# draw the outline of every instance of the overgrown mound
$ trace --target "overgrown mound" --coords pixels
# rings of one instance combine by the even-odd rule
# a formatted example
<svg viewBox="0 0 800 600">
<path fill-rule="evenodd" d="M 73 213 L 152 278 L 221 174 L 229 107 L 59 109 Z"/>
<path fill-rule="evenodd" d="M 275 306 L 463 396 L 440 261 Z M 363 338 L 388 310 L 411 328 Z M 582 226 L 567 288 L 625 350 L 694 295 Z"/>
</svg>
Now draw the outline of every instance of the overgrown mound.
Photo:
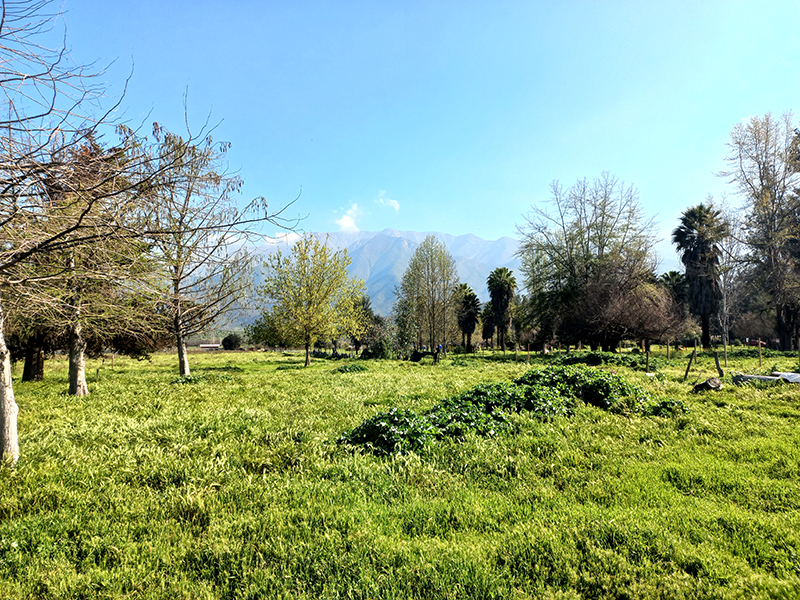
<svg viewBox="0 0 800 600">
<path fill-rule="evenodd" d="M 620 375 L 592 367 L 568 366 L 550 366 L 544 369 L 529 371 L 513 382 L 518 385 L 540 386 L 556 390 L 563 396 L 578 399 L 602 409 L 609 409 L 622 404 L 637 411 L 645 401 L 650 400 L 649 394 Z"/>
<path fill-rule="evenodd" d="M 491 437 L 510 430 L 513 426 L 507 417 L 508 413 L 525 411 L 534 418 L 543 420 L 572 415 L 575 402 L 580 400 L 605 409 L 617 406 L 639 409 L 649 395 L 620 376 L 594 368 L 565 366 L 530 371 L 512 383 L 481 384 L 463 393 L 447 398 L 422 415 L 396 408 L 374 415 L 352 430 L 341 435 L 336 442 L 353 446 L 360 446 L 377 454 L 401 453 L 420 449 L 437 439 L 448 437 L 462 438 L 469 433 Z"/>
</svg>

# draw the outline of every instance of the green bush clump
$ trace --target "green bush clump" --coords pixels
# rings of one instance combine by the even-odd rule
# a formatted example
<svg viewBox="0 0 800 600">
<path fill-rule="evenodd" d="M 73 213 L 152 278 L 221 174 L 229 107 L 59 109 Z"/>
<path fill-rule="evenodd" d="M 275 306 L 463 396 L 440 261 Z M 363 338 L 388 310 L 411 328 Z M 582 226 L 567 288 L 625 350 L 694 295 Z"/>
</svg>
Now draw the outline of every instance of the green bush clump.
<svg viewBox="0 0 800 600">
<path fill-rule="evenodd" d="M 427 417 L 418 415 L 412 411 L 397 408 L 393 408 L 386 412 L 379 413 L 368 419 L 352 430 L 343 434 L 338 438 L 336 442 L 356 446 L 363 446 L 368 450 L 379 455 L 398 453 L 403 453 L 413 450 L 419 450 L 432 441 L 438 434 L 438 430 Z"/>
<path fill-rule="evenodd" d="M 388 412 L 375 415 L 351 431 L 340 436 L 336 442 L 352 445 L 364 446 L 377 454 L 401 453 L 411 450 L 418 450 L 434 438 L 454 437 L 461 438 L 470 433 L 485 437 L 493 437 L 510 430 L 513 426 L 506 415 L 510 412 L 528 411 L 534 418 L 545 420 L 572 414 L 572 404 L 569 398 L 554 390 L 539 386 L 517 385 L 510 383 L 480 384 L 467 391 L 444 400 L 421 415 L 405 410 L 394 408 Z"/>
<path fill-rule="evenodd" d="M 177 378 L 171 381 L 171 384 L 194 384 L 201 383 L 205 380 L 205 376 L 201 375 L 185 375 Z"/>
<path fill-rule="evenodd" d="M 549 362 L 555 365 L 576 365 L 581 364 L 589 366 L 611 365 L 616 366 L 625 366 L 632 369 L 641 370 L 645 369 L 648 365 L 646 355 L 637 352 L 628 354 L 590 351 L 592 352 L 574 352 L 563 354 L 551 355 Z M 652 372 L 664 365 L 662 360 L 651 357 L 649 363 L 649 368 Z"/>
<path fill-rule="evenodd" d="M 531 416 L 543 421 L 562 416 L 572 416 L 574 408 L 572 398 L 561 394 L 556 390 L 551 388 L 535 385 L 523 386 L 525 397 L 524 409 L 529 412 Z"/>
<path fill-rule="evenodd" d="M 759 351 L 758 347 L 743 347 L 739 348 L 729 348 L 729 357 L 733 357 L 742 359 L 747 358 L 754 359 L 759 357 Z M 787 357 L 793 357 L 797 354 L 793 351 L 784 351 L 768 349 L 762 347 L 761 352 L 761 357 L 764 358 Z"/>
<path fill-rule="evenodd" d="M 519 385 L 533 385 L 552 389 L 564 396 L 580 399 L 589 404 L 604 409 L 608 409 L 623 400 L 633 398 L 637 406 L 650 399 L 649 394 L 623 377 L 616 374 L 592 367 L 564 366 L 550 366 L 543 369 L 529 371 L 514 382 Z"/>
<path fill-rule="evenodd" d="M 687 413 L 688 409 L 681 400 L 666 399 L 661 401 L 649 404 L 643 408 L 642 413 L 647 416 L 669 417 Z"/>
<path fill-rule="evenodd" d="M 484 437 L 493 437 L 500 433 L 511 429 L 511 424 L 501 410 L 490 408 L 485 404 L 471 402 L 469 397 L 462 395 L 449 398 L 438 404 L 424 415 L 437 430 L 437 437 L 441 438 L 446 436 L 455 437 L 462 437 L 471 432 Z"/>
<path fill-rule="evenodd" d="M 369 370 L 365 365 L 356 363 L 351 363 L 342 365 L 335 369 L 334 368 L 334 372 L 339 373 L 346 373 L 363 372 Z"/>
</svg>

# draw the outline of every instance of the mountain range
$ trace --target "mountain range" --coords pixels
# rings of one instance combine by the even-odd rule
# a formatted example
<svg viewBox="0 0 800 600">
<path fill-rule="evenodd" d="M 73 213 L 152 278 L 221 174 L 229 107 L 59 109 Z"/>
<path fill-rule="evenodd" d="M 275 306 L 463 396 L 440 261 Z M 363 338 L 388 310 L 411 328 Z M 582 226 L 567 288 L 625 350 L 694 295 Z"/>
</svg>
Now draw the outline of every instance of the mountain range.
<svg viewBox="0 0 800 600">
<path fill-rule="evenodd" d="M 512 270 L 521 285 L 520 260 L 515 254 L 518 247 L 518 241 L 507 236 L 494 241 L 488 241 L 471 234 L 457 236 L 436 232 L 410 232 L 385 229 L 379 232 L 338 232 L 326 234 L 314 234 L 323 239 L 327 234 L 328 244 L 338 249 L 346 249 L 352 260 L 349 270 L 351 276 L 360 277 L 365 283 L 373 309 L 378 315 L 389 316 L 395 301 L 395 291 L 416 249 L 428 235 L 432 235 L 444 244 L 456 262 L 459 282 L 469 283 L 483 303 L 489 299 L 486 280 L 490 272 L 498 267 L 506 267 Z"/>
</svg>

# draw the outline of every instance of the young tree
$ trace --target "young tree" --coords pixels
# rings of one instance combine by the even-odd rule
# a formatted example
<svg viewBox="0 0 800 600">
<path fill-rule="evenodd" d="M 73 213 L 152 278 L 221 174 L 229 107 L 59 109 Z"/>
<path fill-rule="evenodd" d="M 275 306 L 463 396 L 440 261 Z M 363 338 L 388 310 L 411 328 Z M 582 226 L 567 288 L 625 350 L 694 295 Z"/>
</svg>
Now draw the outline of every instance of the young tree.
<svg viewBox="0 0 800 600">
<path fill-rule="evenodd" d="M 731 169 L 719 173 L 733 183 L 746 201 L 747 236 L 745 241 L 750 250 L 749 260 L 756 268 L 758 287 L 768 290 L 772 300 L 776 330 L 782 350 L 792 349 L 792 338 L 800 322 L 800 247 L 797 242 L 800 237 L 800 198 L 797 191 L 800 187 L 800 138 L 792 124 L 792 114 L 788 112 L 778 119 L 768 113 L 762 117 L 752 117 L 745 123 L 737 124 L 731 132 L 727 161 Z"/>
<path fill-rule="evenodd" d="M 487 286 L 490 294 L 493 311 L 494 322 L 498 333 L 498 341 L 504 353 L 506 348 L 506 335 L 510 320 L 509 308 L 513 300 L 517 283 L 512 271 L 505 267 L 499 267 L 492 271 L 487 280 Z"/>
<path fill-rule="evenodd" d="M 722 299 L 719 268 L 721 253 L 720 245 L 728 230 L 726 223 L 722 220 L 720 211 L 701 203 L 700 205 L 687 209 L 680 218 L 680 225 L 672 231 L 672 241 L 681 257 L 686 270 L 685 276 L 688 287 L 688 301 L 690 313 L 700 317 L 702 333 L 701 342 L 704 349 L 711 349 L 710 328 L 711 318 L 717 314 Z"/>
<path fill-rule="evenodd" d="M 455 317 L 452 302 L 452 292 L 458 277 L 455 261 L 441 241 L 429 234 L 415 251 L 402 278 L 397 301 L 406 306 L 410 317 L 414 321 L 418 334 L 417 344 L 421 346 L 425 341 L 433 351 L 440 345 L 446 346 L 448 341 L 448 331 L 452 326 Z"/>
<path fill-rule="evenodd" d="M 264 264 L 267 270 L 265 281 L 258 291 L 262 298 L 271 304 L 270 316 L 288 336 L 299 338 L 305 346 L 305 366 L 310 365 L 310 350 L 316 340 L 327 339 L 358 331 L 365 327 L 361 301 L 364 285 L 360 279 L 349 278 L 347 270 L 351 260 L 345 250 L 333 251 L 323 242 L 312 236 L 306 236 L 292 246 L 290 254 L 285 254 L 279 249 L 268 256 Z"/>
</svg>

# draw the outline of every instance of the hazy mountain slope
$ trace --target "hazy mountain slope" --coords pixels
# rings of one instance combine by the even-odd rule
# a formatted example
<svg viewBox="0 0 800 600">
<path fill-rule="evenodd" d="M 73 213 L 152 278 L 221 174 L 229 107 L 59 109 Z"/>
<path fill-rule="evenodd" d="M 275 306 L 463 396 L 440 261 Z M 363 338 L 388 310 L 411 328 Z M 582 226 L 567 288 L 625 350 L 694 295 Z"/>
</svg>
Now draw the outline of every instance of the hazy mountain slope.
<svg viewBox="0 0 800 600">
<path fill-rule="evenodd" d="M 415 250 L 427 235 L 433 235 L 445 244 L 455 261 L 459 275 L 459 280 L 471 285 L 483 302 L 489 299 L 485 279 L 494 268 L 504 266 L 515 271 L 518 276 L 519 260 L 514 256 L 518 242 L 508 237 L 493 241 L 487 241 L 470 234 L 460 236 L 438 233 L 402 232 L 389 229 L 368 235 L 364 231 L 353 234 L 338 233 L 329 237 L 329 242 L 339 247 L 347 248 L 352 260 L 350 274 L 364 279 L 375 312 L 388 316 L 394 303 L 394 292 Z"/>
<path fill-rule="evenodd" d="M 486 279 L 493 269 L 504 266 L 514 271 L 520 284 L 519 261 L 515 254 L 517 247 L 517 241 L 507 236 L 494 241 L 488 241 L 471 234 L 458 236 L 437 232 L 408 232 L 386 229 L 379 232 L 353 232 L 316 233 L 317 238 L 326 239 L 332 247 L 347 249 L 352 261 L 349 271 L 351 275 L 359 277 L 364 280 L 374 311 L 382 315 L 390 314 L 395 298 L 394 293 L 415 250 L 428 235 L 433 235 L 444 243 L 456 262 L 460 281 L 470 284 L 483 302 L 488 301 Z M 275 250 L 275 245 L 265 245 L 259 248 L 260 252 L 268 253 Z M 256 281 L 262 280 L 262 275 L 257 272 Z M 281 243 L 281 249 L 287 252 L 287 246 Z"/>
</svg>

